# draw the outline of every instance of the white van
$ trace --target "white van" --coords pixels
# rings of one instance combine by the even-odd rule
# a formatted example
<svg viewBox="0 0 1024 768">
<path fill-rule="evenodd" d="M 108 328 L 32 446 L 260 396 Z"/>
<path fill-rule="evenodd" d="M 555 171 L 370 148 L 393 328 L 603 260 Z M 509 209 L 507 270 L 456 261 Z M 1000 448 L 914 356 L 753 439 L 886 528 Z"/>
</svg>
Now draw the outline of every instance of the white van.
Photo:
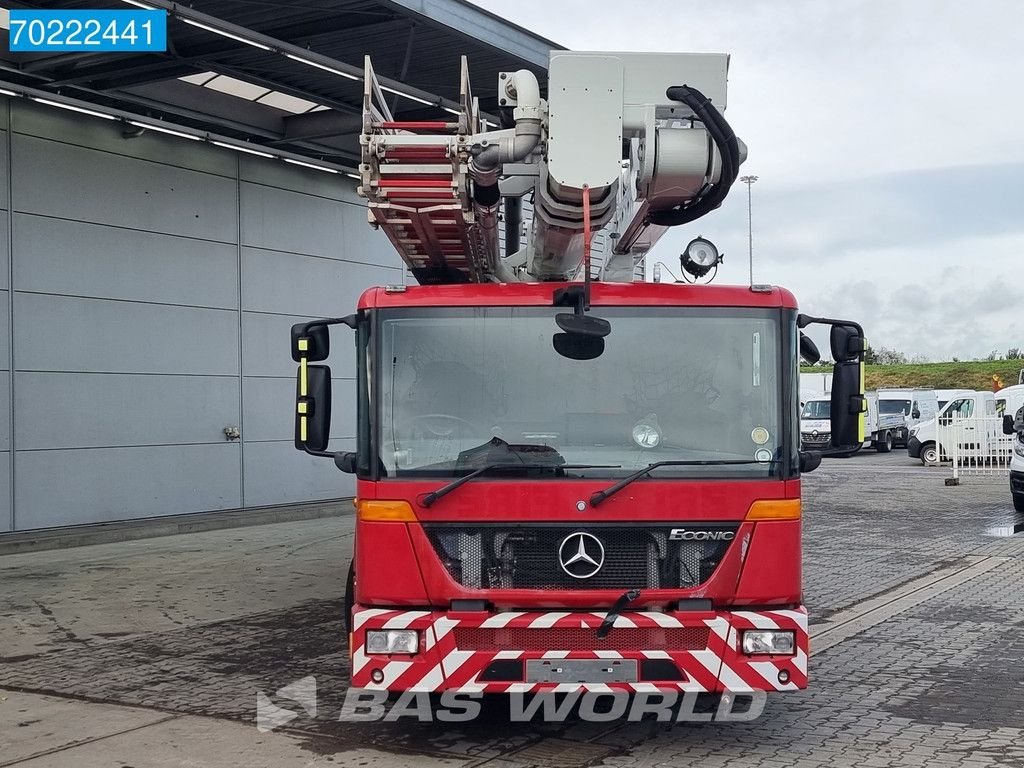
<svg viewBox="0 0 1024 768">
<path fill-rule="evenodd" d="M 994 393 L 987 391 L 963 392 L 949 401 L 936 418 L 920 423 L 911 429 L 907 449 L 910 457 L 920 459 L 924 465 L 933 466 L 948 458 L 946 451 L 937 441 L 937 421 L 944 419 L 967 419 L 973 417 L 992 417 L 983 434 L 979 434 L 977 442 L 972 443 L 971 450 L 976 451 L 978 456 L 986 456 L 993 452 L 993 442 L 1006 440 L 994 417 L 1007 413 L 1012 414 L 1024 404 L 1024 385 L 1014 385 Z"/>
<path fill-rule="evenodd" d="M 937 399 L 937 412 L 941 411 L 945 408 L 949 401 L 961 396 L 971 394 L 972 390 L 958 389 L 939 389 L 935 391 Z"/>
<path fill-rule="evenodd" d="M 877 393 L 878 401 L 878 409 L 880 416 L 902 414 L 906 429 L 899 437 L 896 443 L 902 447 L 906 445 L 908 432 L 911 427 L 936 416 L 939 410 L 938 401 L 935 390 L 921 389 L 879 389 Z"/>
</svg>

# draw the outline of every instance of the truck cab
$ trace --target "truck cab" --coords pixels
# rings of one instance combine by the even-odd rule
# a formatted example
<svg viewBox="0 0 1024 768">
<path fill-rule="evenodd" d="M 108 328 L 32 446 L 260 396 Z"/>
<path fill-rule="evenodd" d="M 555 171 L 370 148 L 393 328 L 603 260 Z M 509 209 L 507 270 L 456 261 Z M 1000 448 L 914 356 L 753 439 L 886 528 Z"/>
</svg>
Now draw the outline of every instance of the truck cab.
<svg viewBox="0 0 1024 768">
<path fill-rule="evenodd" d="M 310 453 L 332 457 L 339 468 L 357 475 L 355 550 L 346 607 L 354 687 L 383 690 L 491 692 L 562 690 L 559 686 L 699 692 L 800 689 L 807 685 L 807 614 L 802 602 L 800 477 L 821 459 L 799 451 L 797 363 L 800 345 L 796 301 L 783 289 L 645 284 L 594 284 L 589 309 L 611 328 L 594 355 L 590 343 L 563 337 L 558 298 L 571 285 L 532 284 L 374 288 L 364 294 L 353 317 L 296 325 L 294 353 L 300 362 L 295 445 Z M 308 360 L 323 360 L 329 351 L 326 323 L 343 323 L 356 330 L 356 451 L 328 452 L 331 371 Z M 848 413 L 856 412 L 860 352 L 851 351 L 837 368 Z M 853 415 L 839 434 L 859 434 Z"/>
</svg>

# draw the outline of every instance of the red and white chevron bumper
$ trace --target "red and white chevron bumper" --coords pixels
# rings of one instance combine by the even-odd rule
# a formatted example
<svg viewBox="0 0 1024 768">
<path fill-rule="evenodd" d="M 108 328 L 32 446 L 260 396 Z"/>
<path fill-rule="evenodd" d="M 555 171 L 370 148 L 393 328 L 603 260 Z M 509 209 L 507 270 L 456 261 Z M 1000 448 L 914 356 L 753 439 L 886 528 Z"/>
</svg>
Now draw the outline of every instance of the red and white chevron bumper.
<svg viewBox="0 0 1024 768">
<path fill-rule="evenodd" d="M 396 691 L 447 691 L 500 693 L 585 690 L 599 692 L 622 690 L 629 692 L 735 692 L 799 690 L 807 686 L 808 639 L 806 610 L 719 611 L 702 613 L 625 612 L 616 617 L 613 628 L 603 640 L 597 638 L 597 630 L 606 616 L 604 612 L 478 612 L 410 611 L 355 607 L 351 641 L 352 687 Z M 527 661 L 536 660 L 635 660 L 636 680 L 617 682 L 531 682 Z M 781 629 L 795 632 L 795 655 L 744 655 L 741 646 L 741 632 L 750 629 Z M 419 633 L 419 653 L 411 655 L 367 654 L 364 646 L 367 630 L 410 629 Z"/>
</svg>

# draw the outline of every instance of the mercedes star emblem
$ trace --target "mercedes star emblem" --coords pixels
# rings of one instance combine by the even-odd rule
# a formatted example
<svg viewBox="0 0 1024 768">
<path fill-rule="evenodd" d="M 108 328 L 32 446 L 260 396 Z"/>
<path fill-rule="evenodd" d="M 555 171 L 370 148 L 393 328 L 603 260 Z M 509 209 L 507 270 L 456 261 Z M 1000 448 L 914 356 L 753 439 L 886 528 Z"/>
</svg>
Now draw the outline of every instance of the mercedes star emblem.
<svg viewBox="0 0 1024 768">
<path fill-rule="evenodd" d="M 559 547 L 559 560 L 562 570 L 573 578 L 582 579 L 587 579 L 597 574 L 603 565 L 605 554 L 604 548 L 600 540 L 591 534 L 584 532 L 575 532 L 565 537 Z"/>
</svg>

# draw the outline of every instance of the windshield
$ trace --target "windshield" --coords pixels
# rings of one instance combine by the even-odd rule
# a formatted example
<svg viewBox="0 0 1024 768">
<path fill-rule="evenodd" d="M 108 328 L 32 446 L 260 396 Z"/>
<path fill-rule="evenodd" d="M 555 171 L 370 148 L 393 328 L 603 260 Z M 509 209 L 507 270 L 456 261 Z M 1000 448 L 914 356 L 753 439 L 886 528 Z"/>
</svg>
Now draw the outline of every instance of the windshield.
<svg viewBox="0 0 1024 768">
<path fill-rule="evenodd" d="M 885 415 L 896 415 L 894 414 L 910 415 L 911 409 L 911 400 L 905 400 L 885 399 L 887 400 L 879 400 L 878 409 L 880 414 Z"/>
<path fill-rule="evenodd" d="M 651 475 L 675 477 L 767 477 L 781 471 L 773 461 L 783 460 L 781 425 L 782 398 L 779 311 L 705 308 L 601 308 L 595 313 L 612 322 L 604 353 L 592 360 L 572 360 L 557 354 L 552 345 L 556 307 L 474 307 L 380 310 L 376 373 L 380 404 L 377 433 L 380 472 L 386 476 L 454 477 L 492 464 L 603 465 L 536 474 L 540 477 L 622 477 L 657 460 L 758 461 L 751 465 L 661 467 Z"/>
<path fill-rule="evenodd" d="M 826 420 L 830 419 L 830 400 L 814 400 L 806 402 L 800 418 L 807 419 L 819 419 Z"/>
</svg>

